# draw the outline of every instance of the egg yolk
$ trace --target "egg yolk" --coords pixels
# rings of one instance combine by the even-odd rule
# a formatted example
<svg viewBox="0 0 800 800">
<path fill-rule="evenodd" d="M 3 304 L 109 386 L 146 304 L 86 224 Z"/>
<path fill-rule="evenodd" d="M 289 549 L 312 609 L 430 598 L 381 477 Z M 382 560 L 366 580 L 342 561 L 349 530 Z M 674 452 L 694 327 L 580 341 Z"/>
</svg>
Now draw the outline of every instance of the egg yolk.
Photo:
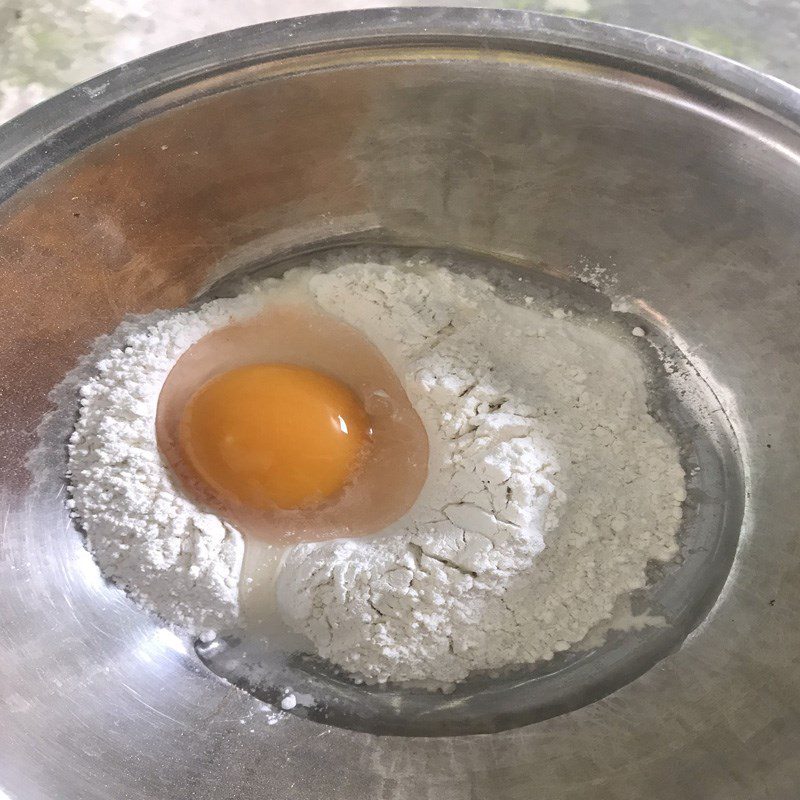
<svg viewBox="0 0 800 800">
<path fill-rule="evenodd" d="M 341 491 L 358 468 L 370 439 L 370 420 L 356 395 L 343 383 L 323 373 L 291 364 L 255 364 L 230 370 L 211 379 L 194 393 L 185 407 L 179 426 L 180 447 L 197 476 L 218 494 L 252 508 L 299 509 L 317 504 Z"/>
</svg>

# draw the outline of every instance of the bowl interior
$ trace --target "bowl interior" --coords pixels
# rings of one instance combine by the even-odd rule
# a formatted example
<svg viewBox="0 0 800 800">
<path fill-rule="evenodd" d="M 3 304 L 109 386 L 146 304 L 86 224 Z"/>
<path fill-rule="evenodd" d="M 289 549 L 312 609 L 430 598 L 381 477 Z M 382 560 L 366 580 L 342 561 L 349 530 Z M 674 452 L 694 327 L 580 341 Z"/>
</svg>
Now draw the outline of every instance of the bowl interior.
<svg viewBox="0 0 800 800">
<path fill-rule="evenodd" d="M 735 552 L 742 519 L 744 492 L 738 444 L 731 422 L 720 410 L 714 391 L 691 361 L 670 339 L 670 331 L 653 319 L 612 310 L 612 300 L 592 285 L 557 277 L 533 265 L 503 261 L 476 252 L 369 244 L 378 234 L 371 231 L 360 244 L 326 243 L 323 248 L 238 270 L 211 287 L 198 301 L 237 294 L 250 274 L 273 275 L 311 263 L 325 267 L 326 261 L 385 262 L 428 260 L 466 274 L 487 278 L 507 300 L 521 304 L 525 296 L 533 296 L 541 303 L 569 309 L 578 325 L 588 320 L 619 340 L 630 340 L 632 328 L 645 326 L 646 338 L 634 341 L 648 369 L 650 412 L 672 430 L 679 443 L 688 494 L 679 535 L 680 551 L 668 564 L 650 563 L 646 587 L 620 599 L 615 617 L 592 630 L 583 641 L 548 661 L 485 674 L 474 674 L 444 694 L 418 687 L 357 685 L 325 661 L 301 651 L 284 652 L 280 646 L 242 630 L 221 631 L 213 641 L 194 643 L 200 659 L 216 674 L 260 698 L 277 706 L 287 687 L 306 699 L 291 712 L 307 719 L 369 733 L 423 736 L 455 736 L 494 732 L 534 722 L 584 706 L 631 681 L 677 647 L 708 613 L 727 577 Z M 69 418 L 75 400 L 69 395 L 63 417 Z"/>
</svg>

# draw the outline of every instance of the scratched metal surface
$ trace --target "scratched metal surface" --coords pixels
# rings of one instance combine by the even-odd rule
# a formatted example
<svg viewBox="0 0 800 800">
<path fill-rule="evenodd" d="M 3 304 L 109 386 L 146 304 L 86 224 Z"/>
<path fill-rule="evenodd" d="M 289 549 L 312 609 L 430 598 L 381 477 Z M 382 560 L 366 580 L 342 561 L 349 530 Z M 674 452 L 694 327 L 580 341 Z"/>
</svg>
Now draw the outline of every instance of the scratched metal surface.
<svg viewBox="0 0 800 800">
<path fill-rule="evenodd" d="M 562 798 L 571 800 L 795 798 L 800 778 L 800 650 L 798 525 L 792 508 L 800 475 L 798 279 L 800 172 L 800 97 L 789 86 L 665 39 L 582 22 L 509 12 L 419 9 L 348 14 L 262 26 L 191 43 L 107 74 L 15 119 L 0 136 L 0 275 L 4 292 L 0 309 L 0 427 L 5 512 L 0 554 L 0 786 L 13 798 L 354 798 Z M 732 574 L 709 617 L 678 650 L 608 698 L 545 721 L 492 735 L 430 738 L 380 737 L 293 718 L 269 727 L 262 704 L 207 672 L 181 637 L 164 629 L 103 582 L 64 513 L 54 454 L 35 470 L 42 483 L 35 493 L 22 464 L 53 389 L 97 335 L 110 331 L 125 314 L 182 305 L 238 259 L 374 229 L 424 244 L 462 247 L 544 266 L 567 277 L 580 258 L 614 267 L 620 292 L 634 297 L 638 311 L 668 331 L 714 384 L 721 409 L 734 425 L 744 468 L 746 503 L 742 536 Z"/>
</svg>

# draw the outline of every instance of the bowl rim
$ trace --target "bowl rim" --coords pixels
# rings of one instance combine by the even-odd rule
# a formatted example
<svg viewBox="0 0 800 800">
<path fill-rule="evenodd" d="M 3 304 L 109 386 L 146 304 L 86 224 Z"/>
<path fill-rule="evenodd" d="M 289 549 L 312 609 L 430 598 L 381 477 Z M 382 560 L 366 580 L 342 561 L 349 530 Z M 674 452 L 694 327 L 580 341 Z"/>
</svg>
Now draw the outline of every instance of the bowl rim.
<svg viewBox="0 0 800 800">
<path fill-rule="evenodd" d="M 0 126 L 0 203 L 8 199 L 21 188 L 109 132 L 136 121 L 130 112 L 140 103 L 199 80 L 266 61 L 298 55 L 372 45 L 468 45 L 497 50 L 521 50 L 531 53 L 580 57 L 619 66 L 643 76 L 666 78 L 672 83 L 705 87 L 765 114 L 800 135 L 800 88 L 727 58 L 663 36 L 621 26 L 530 11 L 479 8 L 422 6 L 410 8 L 389 7 L 324 13 L 252 25 L 188 41 L 120 65 L 45 100 Z M 104 125 L 91 124 L 100 117 L 104 118 Z"/>
</svg>

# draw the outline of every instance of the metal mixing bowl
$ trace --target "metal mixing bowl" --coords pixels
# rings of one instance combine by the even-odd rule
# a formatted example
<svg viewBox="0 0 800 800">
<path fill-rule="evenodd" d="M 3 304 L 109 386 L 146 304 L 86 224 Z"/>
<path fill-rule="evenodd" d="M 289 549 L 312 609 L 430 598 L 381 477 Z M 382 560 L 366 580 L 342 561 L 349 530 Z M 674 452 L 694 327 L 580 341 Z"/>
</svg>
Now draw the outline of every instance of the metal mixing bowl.
<svg viewBox="0 0 800 800">
<path fill-rule="evenodd" d="M 5 126 L 0 137 L 0 377 L 0 427 L 5 527 L 0 542 L 0 785 L 14 800 L 98 798 L 423 798 L 749 800 L 795 798 L 800 784 L 800 554 L 794 500 L 800 480 L 800 431 L 796 401 L 800 387 L 800 219 L 800 96 L 795 89 L 730 62 L 660 38 L 612 27 L 527 13 L 419 9 L 348 13 L 259 26 L 193 42 L 117 69 L 38 107 Z M 111 331 L 127 313 L 180 306 L 235 267 L 338 241 L 364 237 L 477 252 L 570 279 L 582 263 L 607 267 L 639 313 L 676 342 L 714 388 L 714 411 L 734 426 L 746 498 L 739 548 L 728 582 L 709 616 L 673 654 L 602 701 L 523 727 L 483 736 L 382 737 L 292 717 L 270 727 L 263 704 L 208 672 L 188 645 L 105 584 L 65 514 L 58 476 L 61 448 L 34 464 L 34 489 L 24 465 L 52 391 L 98 335 Z"/>
</svg>

